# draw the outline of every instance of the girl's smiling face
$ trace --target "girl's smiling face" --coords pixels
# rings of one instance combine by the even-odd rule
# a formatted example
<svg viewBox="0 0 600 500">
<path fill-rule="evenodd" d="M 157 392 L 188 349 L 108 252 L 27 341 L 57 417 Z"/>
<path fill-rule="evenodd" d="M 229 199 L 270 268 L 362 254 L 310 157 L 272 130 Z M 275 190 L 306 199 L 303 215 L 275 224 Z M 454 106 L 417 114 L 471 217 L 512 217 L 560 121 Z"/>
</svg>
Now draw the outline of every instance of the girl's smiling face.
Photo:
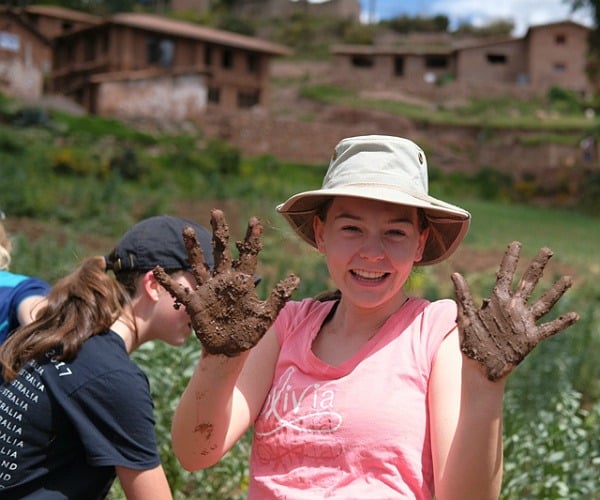
<svg viewBox="0 0 600 500">
<path fill-rule="evenodd" d="M 406 299 L 402 289 L 412 270 L 413 264 L 421 259 L 428 234 L 428 229 L 420 230 L 418 212 L 416 208 L 372 200 L 349 197 L 335 197 L 330 204 L 324 220 L 314 217 L 314 226 L 315 238 L 319 251 L 325 254 L 331 277 L 344 296 L 357 306 L 363 308 L 379 307 L 388 304 L 398 306 Z"/>
</svg>

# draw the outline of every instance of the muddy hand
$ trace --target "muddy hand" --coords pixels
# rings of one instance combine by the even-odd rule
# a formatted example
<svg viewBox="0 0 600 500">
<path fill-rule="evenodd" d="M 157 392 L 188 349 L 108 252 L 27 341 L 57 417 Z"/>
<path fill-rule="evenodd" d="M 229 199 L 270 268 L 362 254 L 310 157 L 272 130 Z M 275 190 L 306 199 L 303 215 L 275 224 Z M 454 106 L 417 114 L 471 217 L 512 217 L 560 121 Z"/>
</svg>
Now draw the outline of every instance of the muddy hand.
<svg viewBox="0 0 600 500">
<path fill-rule="evenodd" d="M 551 321 L 537 325 L 536 322 L 550 310 L 572 284 L 571 277 L 562 277 L 533 304 L 528 307 L 527 302 L 540 279 L 544 269 L 553 253 L 547 248 L 542 248 L 531 262 L 513 293 L 512 286 L 520 253 L 521 245 L 518 241 L 509 245 L 500 266 L 495 285 L 489 298 L 485 299 L 480 310 L 474 306 L 470 290 L 464 278 L 457 272 L 452 275 L 458 306 L 458 321 L 461 349 L 467 356 L 479 362 L 485 368 L 488 379 L 493 381 L 503 377 L 511 372 L 539 342 L 561 331 L 576 322 L 580 318 L 577 313 L 571 312 Z"/>
<path fill-rule="evenodd" d="M 207 268 L 201 248 L 191 228 L 185 228 L 183 235 L 193 273 L 197 284 L 193 290 L 176 282 L 159 267 L 154 269 L 154 274 L 159 282 L 169 291 L 179 304 L 183 304 L 191 319 L 193 328 L 205 351 L 212 354 L 221 354 L 231 357 L 251 348 L 259 341 L 271 325 L 282 308 L 298 285 L 300 280 L 293 274 L 278 283 L 266 301 L 262 301 L 257 297 L 254 284 L 254 277 L 261 248 L 262 226 L 256 217 L 249 220 L 247 232 L 243 241 L 237 242 L 239 259 L 233 261 L 229 249 L 229 229 L 222 210 L 211 210 L 211 224 L 213 231 L 213 249 L 215 266 L 212 273 Z"/>
</svg>

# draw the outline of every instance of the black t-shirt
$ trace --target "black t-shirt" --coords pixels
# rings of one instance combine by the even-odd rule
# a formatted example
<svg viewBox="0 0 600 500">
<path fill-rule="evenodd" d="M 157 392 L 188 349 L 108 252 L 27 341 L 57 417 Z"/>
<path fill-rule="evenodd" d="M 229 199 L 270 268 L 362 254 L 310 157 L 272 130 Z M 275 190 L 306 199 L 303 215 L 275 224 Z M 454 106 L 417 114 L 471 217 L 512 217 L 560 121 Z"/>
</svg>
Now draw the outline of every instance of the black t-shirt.
<svg viewBox="0 0 600 500">
<path fill-rule="evenodd" d="M 122 339 L 112 331 L 92 337 L 86 341 L 74 360 L 67 362 L 56 362 L 49 352 L 43 362 L 27 364 L 13 382 L 3 382 L 0 386 L 0 499 L 100 499 L 106 496 L 115 478 L 115 465 L 140 470 L 154 468 L 160 464 L 154 429 L 154 410 L 147 377 L 129 357 Z"/>
</svg>

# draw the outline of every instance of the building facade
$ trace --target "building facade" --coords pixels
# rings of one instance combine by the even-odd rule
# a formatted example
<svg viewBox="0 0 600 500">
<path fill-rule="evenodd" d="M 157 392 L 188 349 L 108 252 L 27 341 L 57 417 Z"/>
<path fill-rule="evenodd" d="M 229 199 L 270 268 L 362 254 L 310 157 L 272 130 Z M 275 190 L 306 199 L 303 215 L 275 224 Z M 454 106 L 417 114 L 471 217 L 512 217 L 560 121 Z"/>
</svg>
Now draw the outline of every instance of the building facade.
<svg viewBox="0 0 600 500">
<path fill-rule="evenodd" d="M 212 107 L 227 111 L 258 106 L 267 107 L 269 94 L 269 64 L 272 57 L 287 55 L 291 52 L 285 47 L 259 39 L 148 14 L 120 13 L 105 19 L 102 23 L 55 37 L 52 69 L 50 75 L 50 88 L 52 92 L 68 96 L 92 113 L 133 118 L 160 118 L 178 120 L 189 118 Z"/>
<path fill-rule="evenodd" d="M 390 89 L 405 87 L 416 89 L 425 85 L 452 82 L 469 87 L 475 93 L 479 90 L 486 92 L 495 87 L 500 92 L 522 89 L 532 94 L 544 95 L 552 86 L 559 86 L 584 95 L 591 93 L 592 87 L 585 70 L 588 47 L 589 28 L 571 21 L 532 26 L 524 37 L 487 40 L 456 45 L 449 43 L 431 43 L 427 44 L 411 43 L 409 39 L 397 45 L 381 46 L 336 46 L 331 49 L 337 82 L 350 85 L 365 84 Z"/>
<path fill-rule="evenodd" d="M 41 97 L 45 76 L 51 68 L 52 58 L 51 41 L 37 30 L 21 16 L 19 11 L 6 8 L 0 8 L 0 92 L 23 99 L 34 100 Z"/>
</svg>

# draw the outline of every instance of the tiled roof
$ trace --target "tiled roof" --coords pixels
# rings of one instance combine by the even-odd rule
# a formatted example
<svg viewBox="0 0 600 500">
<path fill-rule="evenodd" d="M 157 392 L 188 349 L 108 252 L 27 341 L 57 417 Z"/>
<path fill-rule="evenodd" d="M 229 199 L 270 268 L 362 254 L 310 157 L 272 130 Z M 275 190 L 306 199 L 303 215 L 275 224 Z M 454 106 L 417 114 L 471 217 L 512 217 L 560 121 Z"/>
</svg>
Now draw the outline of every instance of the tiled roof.
<svg viewBox="0 0 600 500">
<path fill-rule="evenodd" d="M 261 39 L 212 28 L 188 22 L 174 20 L 156 15 L 136 13 L 119 13 L 110 17 L 109 22 L 120 25 L 149 30 L 156 32 L 200 40 L 205 40 L 214 43 L 283 56 L 289 55 L 293 52 L 287 47 Z"/>
<path fill-rule="evenodd" d="M 61 7 L 60 6 L 42 5 L 33 5 L 23 8 L 25 12 L 32 14 L 42 15 L 61 19 L 81 22 L 91 24 L 97 24 L 101 23 L 103 19 L 100 17 L 89 14 L 79 11 Z"/>
</svg>

